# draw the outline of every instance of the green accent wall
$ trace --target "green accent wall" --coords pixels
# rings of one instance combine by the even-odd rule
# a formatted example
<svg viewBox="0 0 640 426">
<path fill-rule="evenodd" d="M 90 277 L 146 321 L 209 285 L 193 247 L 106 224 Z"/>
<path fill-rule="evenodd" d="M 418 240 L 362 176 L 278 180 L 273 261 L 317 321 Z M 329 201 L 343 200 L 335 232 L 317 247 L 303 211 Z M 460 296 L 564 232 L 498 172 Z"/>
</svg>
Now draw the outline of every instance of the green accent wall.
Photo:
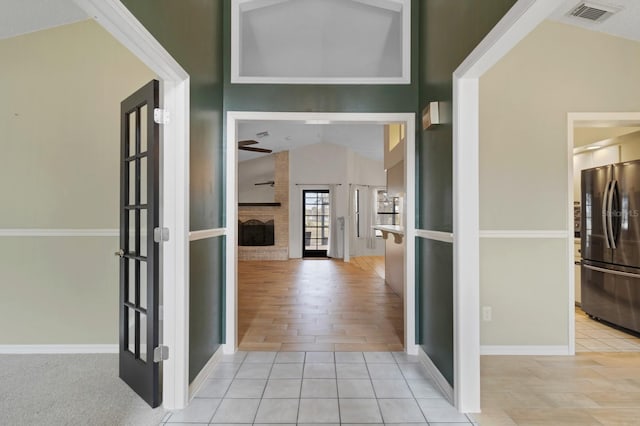
<svg viewBox="0 0 640 426">
<path fill-rule="evenodd" d="M 190 227 L 192 231 L 223 227 L 224 192 L 222 120 L 223 122 L 222 101 L 222 0 L 122 0 L 124 4 L 190 75 Z M 190 243 L 190 307 L 189 376 L 192 381 L 223 341 L 221 330 L 223 326 L 221 295 L 224 281 L 224 239 L 217 238 Z"/>
<path fill-rule="evenodd" d="M 189 381 L 192 382 L 218 348 L 223 339 L 223 304 L 224 300 L 223 286 L 209 285 L 213 278 L 215 282 L 223 282 L 225 274 L 225 257 L 226 237 L 222 236 L 190 242 L 190 286 L 198 288 L 197 292 L 191 291 L 189 295 L 190 312 L 189 335 L 190 346 L 189 361 Z"/>
<path fill-rule="evenodd" d="M 422 347 L 431 360 L 446 379 L 453 387 L 454 369 L 453 344 L 453 317 L 454 313 L 453 304 L 453 244 L 422 238 L 416 238 L 416 275 L 421 285 L 416 294 L 416 299 L 419 307 L 417 319 L 419 325 L 417 336 Z"/>
<path fill-rule="evenodd" d="M 428 102 L 439 101 L 446 109 L 444 116 L 452 117 L 453 86 L 452 73 L 511 7 L 516 0 L 426 0 L 420 3 L 419 18 L 419 108 L 421 112 Z M 418 342 L 450 384 L 454 384 L 453 358 L 453 248 L 451 244 L 418 238 L 415 245 L 419 250 L 416 256 L 417 332 Z M 453 232 L 452 196 L 453 192 L 452 163 L 453 123 L 446 123 L 426 131 L 420 130 L 417 145 L 417 205 L 416 226 L 420 229 L 447 232 Z"/>
</svg>

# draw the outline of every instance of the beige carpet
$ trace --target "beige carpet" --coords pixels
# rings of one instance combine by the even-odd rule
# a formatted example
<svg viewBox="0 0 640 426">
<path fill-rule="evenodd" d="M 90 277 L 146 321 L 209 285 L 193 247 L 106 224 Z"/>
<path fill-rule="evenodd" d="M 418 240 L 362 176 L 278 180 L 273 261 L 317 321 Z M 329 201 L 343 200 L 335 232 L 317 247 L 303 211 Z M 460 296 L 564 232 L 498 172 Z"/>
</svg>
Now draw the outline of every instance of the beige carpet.
<svg viewBox="0 0 640 426">
<path fill-rule="evenodd" d="M 158 425 L 166 413 L 162 408 L 152 409 L 117 377 L 118 361 L 117 355 L 0 355 L 0 425 Z"/>
</svg>

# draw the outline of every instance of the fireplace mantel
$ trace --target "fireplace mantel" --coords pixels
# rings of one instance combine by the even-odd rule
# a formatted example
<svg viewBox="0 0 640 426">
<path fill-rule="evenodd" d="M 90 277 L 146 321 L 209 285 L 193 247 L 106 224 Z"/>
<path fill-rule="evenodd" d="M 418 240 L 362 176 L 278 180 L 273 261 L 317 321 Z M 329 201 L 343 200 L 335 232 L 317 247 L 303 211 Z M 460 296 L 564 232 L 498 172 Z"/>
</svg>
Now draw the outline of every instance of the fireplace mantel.
<svg viewBox="0 0 640 426">
<path fill-rule="evenodd" d="M 244 202 L 246 203 L 238 203 L 239 208 L 240 207 L 280 207 L 282 203 L 278 202 L 262 202 L 248 203 Z"/>
</svg>

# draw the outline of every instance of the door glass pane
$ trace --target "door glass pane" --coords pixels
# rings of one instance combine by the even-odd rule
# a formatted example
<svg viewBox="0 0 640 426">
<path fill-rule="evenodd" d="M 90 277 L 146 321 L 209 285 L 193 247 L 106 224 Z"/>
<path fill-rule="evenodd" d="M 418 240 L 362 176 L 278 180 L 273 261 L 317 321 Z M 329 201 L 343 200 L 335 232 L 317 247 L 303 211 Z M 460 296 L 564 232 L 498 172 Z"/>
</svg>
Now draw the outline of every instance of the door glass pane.
<svg viewBox="0 0 640 426">
<path fill-rule="evenodd" d="M 144 157 L 139 160 L 140 162 L 140 199 L 139 204 L 147 204 L 147 159 L 148 158 Z"/>
<path fill-rule="evenodd" d="M 129 210 L 128 213 L 129 220 L 128 223 L 128 243 L 127 252 L 132 253 L 136 253 L 136 244 L 135 246 L 136 238 L 136 220 L 135 222 L 136 210 Z"/>
<path fill-rule="evenodd" d="M 146 362 L 147 358 L 147 326 L 146 315 L 140 312 L 139 317 L 139 324 L 140 346 L 140 359 Z"/>
<path fill-rule="evenodd" d="M 145 105 L 140 108 L 141 137 L 140 144 L 141 144 L 140 151 L 142 153 L 147 151 L 147 124 L 148 126 L 147 119 L 147 106 Z"/>
<path fill-rule="evenodd" d="M 135 136 L 136 132 L 136 114 L 137 113 L 133 112 L 128 115 L 129 121 L 129 130 L 128 141 L 129 147 L 128 156 L 132 156 L 136 154 L 136 140 Z"/>
<path fill-rule="evenodd" d="M 135 353 L 135 311 L 130 308 L 125 308 L 128 313 L 127 316 L 127 330 L 128 338 L 126 339 L 127 343 L 127 350 L 132 353 Z"/>
<path fill-rule="evenodd" d="M 307 251 L 325 251 L 328 247 L 329 225 L 329 192 L 313 192 L 305 192 L 304 197 L 305 203 L 304 210 L 305 214 L 304 221 L 305 226 L 304 235 L 304 246 Z M 316 255 L 322 253 L 315 253 Z"/>
<path fill-rule="evenodd" d="M 140 209 L 140 256 L 147 257 L 147 249 L 148 243 L 147 238 L 148 234 L 147 223 L 148 210 L 144 209 Z"/>
<path fill-rule="evenodd" d="M 136 188 L 135 186 L 136 184 L 135 161 L 130 161 L 129 164 L 129 190 L 127 204 L 132 205 L 136 204 Z"/>
<path fill-rule="evenodd" d="M 139 306 L 145 309 L 147 308 L 147 271 L 148 263 L 141 260 L 140 265 L 140 295 Z"/>
<path fill-rule="evenodd" d="M 135 304 L 135 303 L 136 273 L 135 267 L 136 265 L 136 261 L 130 258 L 127 263 L 128 263 L 128 282 L 127 301 L 130 303 Z"/>
</svg>

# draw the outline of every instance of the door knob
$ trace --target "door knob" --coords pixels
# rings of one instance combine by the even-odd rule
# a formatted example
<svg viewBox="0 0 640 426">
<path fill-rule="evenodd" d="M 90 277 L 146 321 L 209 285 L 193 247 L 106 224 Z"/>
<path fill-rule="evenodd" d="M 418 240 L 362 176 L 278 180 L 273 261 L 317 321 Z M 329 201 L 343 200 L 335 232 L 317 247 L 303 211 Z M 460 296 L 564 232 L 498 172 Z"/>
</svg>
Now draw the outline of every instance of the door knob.
<svg viewBox="0 0 640 426">
<path fill-rule="evenodd" d="M 118 250 L 118 251 L 114 253 L 114 255 L 120 257 L 120 258 L 124 257 L 125 252 L 123 251 L 125 250 L 122 249 Z"/>
</svg>

